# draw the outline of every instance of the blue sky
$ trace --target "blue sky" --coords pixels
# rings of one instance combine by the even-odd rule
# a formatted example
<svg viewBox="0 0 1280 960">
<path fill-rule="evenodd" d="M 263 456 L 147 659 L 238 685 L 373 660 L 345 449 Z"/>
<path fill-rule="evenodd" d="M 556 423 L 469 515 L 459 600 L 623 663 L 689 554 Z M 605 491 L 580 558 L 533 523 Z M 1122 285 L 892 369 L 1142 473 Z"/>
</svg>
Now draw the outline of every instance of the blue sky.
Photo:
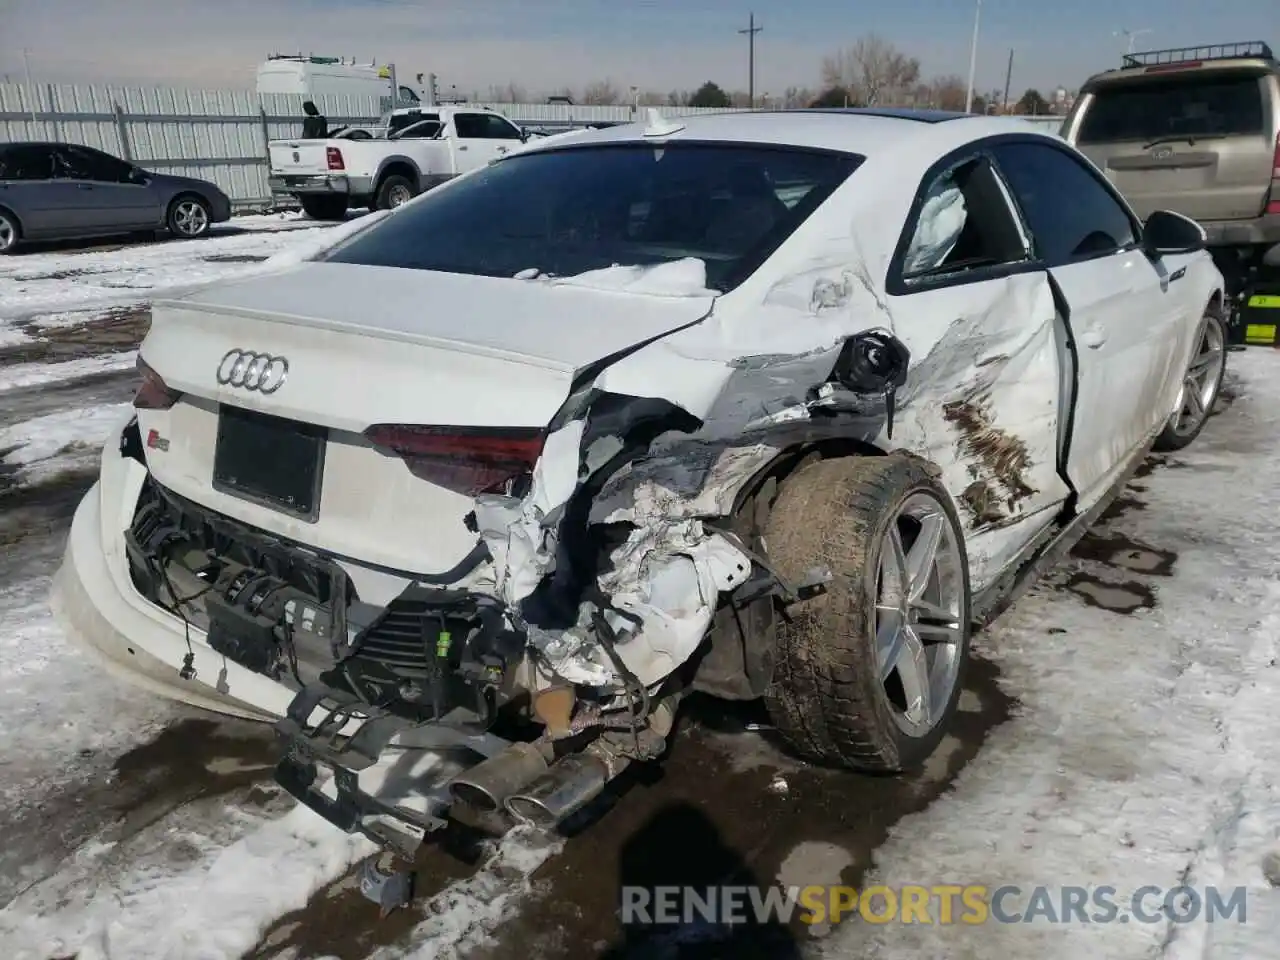
<svg viewBox="0 0 1280 960">
<path fill-rule="evenodd" d="M 827 0 L 612 0 L 114 0 L 0 0 L 0 78 L 22 79 L 24 48 L 38 81 L 87 80 L 211 87 L 252 85 L 255 66 L 269 51 L 299 51 L 395 61 L 402 76 L 434 70 L 444 86 L 474 91 L 514 82 L 532 90 L 582 86 L 598 79 L 660 91 L 695 87 L 708 78 L 728 88 L 747 88 L 746 38 L 737 34 L 753 8 L 765 31 L 757 36 L 757 93 L 780 93 L 788 86 L 817 86 L 822 57 L 873 31 L 922 61 L 922 74 L 967 74 L 974 0 L 889 0 L 879 3 Z M 1279 0 L 983 0 L 977 84 L 983 90 L 1002 87 L 1009 48 L 1015 49 L 1012 91 L 1077 85 L 1087 74 L 1117 63 L 1127 41 L 1116 31 L 1148 29 L 1136 42 L 1139 49 L 1256 38 L 1280 46 Z"/>
</svg>

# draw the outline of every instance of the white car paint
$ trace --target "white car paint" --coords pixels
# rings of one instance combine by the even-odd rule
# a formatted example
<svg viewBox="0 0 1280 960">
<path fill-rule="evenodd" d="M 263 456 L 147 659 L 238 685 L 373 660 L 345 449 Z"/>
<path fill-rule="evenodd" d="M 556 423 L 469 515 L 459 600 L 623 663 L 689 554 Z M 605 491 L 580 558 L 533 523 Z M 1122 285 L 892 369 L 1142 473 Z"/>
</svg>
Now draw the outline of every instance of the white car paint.
<svg viewBox="0 0 1280 960">
<path fill-rule="evenodd" d="M 1168 260 L 1165 280 L 1136 251 L 1053 270 L 1036 269 L 935 290 L 890 293 L 887 276 L 913 203 L 935 160 L 984 138 L 1016 133 L 1069 148 L 1015 120 L 972 118 L 933 124 L 895 118 L 804 113 L 699 116 L 652 144 L 655 151 L 677 139 L 807 146 L 863 154 L 867 159 L 752 275 L 725 295 L 714 295 L 696 263 L 600 271 L 574 278 L 491 278 L 320 262 L 289 265 L 177 301 L 158 303 L 141 356 L 185 397 L 169 411 L 139 411 L 139 426 L 168 440 L 168 449 L 147 451 L 148 469 L 161 484 L 220 514 L 341 557 L 362 599 L 384 605 L 418 575 L 448 569 L 477 539 L 465 524 L 471 511 L 494 560 L 459 582 L 499 598 L 512 610 L 552 568 L 561 510 L 582 483 L 582 419 L 574 417 L 549 434 L 527 497 L 465 497 L 418 479 L 359 435 L 376 422 L 545 427 L 567 402 L 574 372 L 625 347 L 645 344 L 593 376 L 598 391 L 670 401 L 702 422 L 696 434 L 660 436 L 641 460 L 608 482 L 593 504 L 591 522 L 629 520 L 636 526 L 598 585 L 643 625 L 618 651 L 644 684 L 657 683 L 698 648 L 721 593 L 739 581 L 749 561 L 733 540 L 703 523 L 731 512 L 734 494 L 779 451 L 775 434 L 752 432 L 762 425 L 806 421 L 814 404 L 804 392 L 827 378 L 843 342 L 856 332 L 887 327 L 911 349 L 912 362 L 891 438 L 885 430 L 860 438 L 885 450 L 909 450 L 934 462 L 965 518 L 973 588 L 985 588 L 1047 529 L 1069 490 L 1053 463 L 1066 432 L 1064 401 L 1079 366 L 1069 477 L 1083 505 L 1100 499 L 1121 463 L 1141 450 L 1172 412 L 1202 310 L 1221 289 L 1221 278 L 1204 252 Z M 145 470 L 119 455 L 115 438 L 104 451 L 102 478 L 79 509 L 58 588 L 67 631 L 127 664 L 133 650 L 167 669 L 170 696 L 278 715 L 289 698 L 285 689 L 212 653 L 200 632 L 144 601 L 129 583 L 120 531 L 129 526 Z M 320 519 L 313 525 L 213 490 L 209 480 L 219 401 L 331 427 Z M 527 682 L 615 683 L 618 673 L 584 631 L 579 627 L 560 632 L 530 631 L 529 643 L 541 652 Z M 259 396 L 217 386 L 214 374 L 224 353 L 235 348 L 288 356 L 291 380 L 278 394 Z M 642 140 L 640 128 L 621 127 L 575 134 L 573 147 Z M 197 676 L 178 679 L 189 636 Z M 566 145 L 550 138 L 523 145 L 526 156 Z M 1074 359 L 1067 346 L 1067 323 L 1083 345 Z M 1070 303 L 1069 319 L 1055 304 L 1055 283 Z M 993 503 L 994 518 L 975 515 L 974 501 Z M 423 197 L 386 215 L 406 216 Z M 1166 275 L 1186 269 L 1176 285 Z"/>
</svg>

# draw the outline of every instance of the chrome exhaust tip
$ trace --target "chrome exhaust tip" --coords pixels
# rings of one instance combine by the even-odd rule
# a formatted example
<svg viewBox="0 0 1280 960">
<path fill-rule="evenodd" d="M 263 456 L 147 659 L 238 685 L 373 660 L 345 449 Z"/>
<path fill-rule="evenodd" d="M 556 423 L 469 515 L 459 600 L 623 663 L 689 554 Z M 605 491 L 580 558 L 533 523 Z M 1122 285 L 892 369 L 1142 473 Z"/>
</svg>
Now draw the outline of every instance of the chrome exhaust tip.
<svg viewBox="0 0 1280 960">
<path fill-rule="evenodd" d="M 459 774 L 449 784 L 449 791 L 453 801 L 465 804 L 480 812 L 490 812 L 502 809 L 508 797 L 548 771 L 548 763 L 538 747 L 531 743 L 517 742 L 509 745 L 500 752 Z"/>
<path fill-rule="evenodd" d="M 564 756 L 526 787 L 513 792 L 505 801 L 506 810 L 518 821 L 548 830 L 583 808 L 601 794 L 608 783 L 628 765 L 628 759 L 620 757 L 602 757 L 589 749 L 583 752 Z"/>
</svg>

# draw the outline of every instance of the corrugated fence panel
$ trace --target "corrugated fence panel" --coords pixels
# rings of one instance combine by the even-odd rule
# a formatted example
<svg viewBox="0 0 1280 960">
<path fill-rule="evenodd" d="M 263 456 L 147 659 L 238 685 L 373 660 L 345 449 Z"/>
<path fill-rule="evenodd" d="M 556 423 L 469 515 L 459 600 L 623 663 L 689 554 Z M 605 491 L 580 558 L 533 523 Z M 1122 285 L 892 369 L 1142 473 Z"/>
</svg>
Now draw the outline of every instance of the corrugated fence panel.
<svg viewBox="0 0 1280 960">
<path fill-rule="evenodd" d="M 96 147 L 156 171 L 213 180 L 240 206 L 264 205 L 271 202 L 267 182 L 267 140 L 301 136 L 303 95 L 259 95 L 249 90 L 193 90 L 92 85 L 0 83 L 0 141 L 59 140 Z M 627 121 L 638 118 L 632 105 L 588 105 L 476 103 L 457 105 L 493 109 L 519 123 L 557 125 Z M 332 128 L 341 125 L 374 126 L 379 124 L 386 98 L 343 94 L 319 96 L 315 103 Z M 739 111 L 727 109 L 660 106 L 660 113 L 668 117 Z M 1056 132 L 1062 122 L 1062 117 L 1033 117 L 1027 121 Z"/>
</svg>

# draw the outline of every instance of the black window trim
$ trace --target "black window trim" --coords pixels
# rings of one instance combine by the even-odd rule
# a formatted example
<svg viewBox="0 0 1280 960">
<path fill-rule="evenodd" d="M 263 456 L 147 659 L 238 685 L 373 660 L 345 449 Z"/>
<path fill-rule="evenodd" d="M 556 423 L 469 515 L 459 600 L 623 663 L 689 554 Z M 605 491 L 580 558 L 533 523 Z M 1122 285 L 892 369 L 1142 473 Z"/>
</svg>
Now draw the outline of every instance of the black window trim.
<svg viewBox="0 0 1280 960">
<path fill-rule="evenodd" d="M 1033 236 L 1009 185 L 986 147 L 988 143 L 1001 137 L 992 137 L 968 143 L 946 154 L 928 168 L 918 184 L 886 274 L 885 289 L 887 294 L 897 297 L 983 282 L 1045 269 L 1042 261 L 1036 256 Z M 906 255 L 913 240 L 928 190 L 936 180 L 966 164 L 985 159 L 1000 184 L 1011 215 L 1021 229 L 1023 236 L 1030 239 L 1033 246 L 1021 260 L 985 267 L 972 268 L 940 276 L 908 280 L 903 273 Z"/>
<path fill-rule="evenodd" d="M 1097 183 L 1116 203 L 1129 221 L 1133 237 L 1129 243 L 1123 244 L 1114 250 L 1102 251 L 1065 258 L 1060 262 L 1050 262 L 1040 255 L 1038 243 L 1020 202 L 997 160 L 993 157 L 995 168 L 1005 184 L 1016 210 L 1035 249 L 1035 257 L 1047 269 L 1072 265 L 1132 252 L 1143 247 L 1143 223 L 1114 185 L 1091 164 L 1081 153 L 1062 141 L 1047 137 L 1018 133 L 997 135 L 982 141 L 997 146 L 1012 143 L 1029 143 L 1043 146 L 1056 151 L 1077 165 Z"/>
</svg>

